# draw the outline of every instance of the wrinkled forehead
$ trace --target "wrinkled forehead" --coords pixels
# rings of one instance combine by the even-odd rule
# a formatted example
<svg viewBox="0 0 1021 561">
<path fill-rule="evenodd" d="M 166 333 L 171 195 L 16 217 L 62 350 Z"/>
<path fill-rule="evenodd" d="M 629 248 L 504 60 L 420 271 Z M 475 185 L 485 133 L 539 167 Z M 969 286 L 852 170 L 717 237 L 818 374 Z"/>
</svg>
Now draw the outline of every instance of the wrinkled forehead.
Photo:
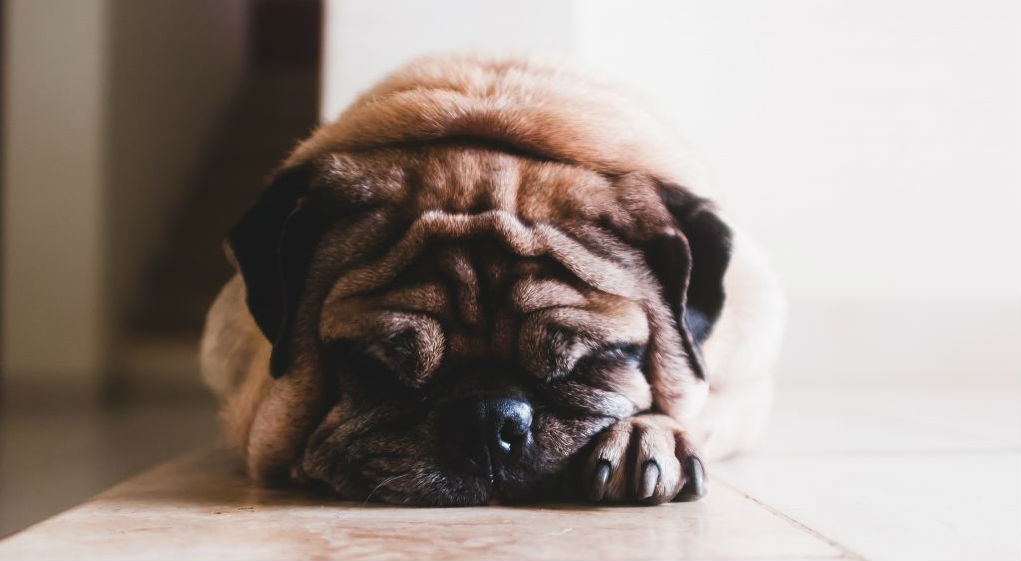
<svg viewBox="0 0 1021 561">
<path fill-rule="evenodd" d="M 526 224 L 509 212 L 497 210 L 474 214 L 428 211 L 412 223 L 396 243 L 383 249 L 380 254 L 340 272 L 323 303 L 321 334 L 327 340 L 335 337 L 361 315 L 421 313 L 444 318 L 469 330 L 497 327 L 501 319 L 510 323 L 511 319 L 551 308 L 585 308 L 598 315 L 618 315 L 624 323 L 634 323 L 641 315 L 636 303 L 642 297 L 634 273 L 638 266 L 637 254 L 601 231 L 581 225 L 567 231 L 550 224 Z"/>
<path fill-rule="evenodd" d="M 321 334 L 327 336 L 340 320 L 366 306 L 389 308 L 427 307 L 430 314 L 457 314 L 462 322 L 470 324 L 486 305 L 485 298 L 505 297 L 520 314 L 555 306 L 591 306 L 621 310 L 620 302 L 641 300 L 640 278 L 644 267 L 640 254 L 606 226 L 627 227 L 641 204 L 643 190 L 621 185 L 592 172 L 548 162 L 538 162 L 492 151 L 425 149 L 419 152 L 381 153 L 372 158 L 333 157 L 325 171 L 326 189 L 339 190 L 338 196 L 352 197 L 363 210 L 329 228 L 319 250 L 335 270 L 319 272 L 331 278 L 323 303 Z M 433 278 L 419 278 L 423 269 L 448 281 L 438 285 Z"/>
<path fill-rule="evenodd" d="M 632 174 L 610 177 L 585 168 L 486 148 L 440 144 L 400 148 L 383 148 L 355 154 L 334 153 L 322 156 L 315 161 L 317 190 L 341 206 L 364 208 L 385 208 L 397 219 L 407 223 L 433 211 L 455 214 L 478 214 L 490 211 L 502 211 L 518 218 L 525 223 L 605 223 L 638 236 L 646 236 L 669 222 L 653 183 L 646 175 Z"/>
<path fill-rule="evenodd" d="M 603 292 L 629 298 L 639 297 L 627 266 L 636 264 L 631 251 L 608 235 L 583 225 L 575 225 L 570 232 L 551 224 L 526 224 L 509 212 L 499 210 L 473 214 L 452 213 L 441 211 L 428 211 L 414 221 L 401 238 L 379 257 L 354 266 L 342 273 L 333 286 L 326 300 L 327 304 L 357 295 L 374 291 L 391 283 L 421 257 L 427 248 L 459 247 L 483 240 L 494 242 L 509 255 L 520 258 L 546 258 L 556 262 L 577 279 Z M 615 246 L 617 251 L 606 251 Z"/>
<path fill-rule="evenodd" d="M 600 256 L 585 243 L 599 244 L 596 231 L 573 235 L 547 224 L 526 225 L 505 210 L 473 214 L 430 211 L 416 220 L 399 241 L 376 257 L 344 271 L 333 284 L 323 304 L 319 328 L 320 339 L 325 342 L 344 340 L 406 340 L 417 358 L 416 367 L 407 369 L 425 378 L 446 356 L 455 362 L 476 358 L 510 358 L 518 350 L 527 355 L 563 355 L 557 344 L 547 350 L 542 341 L 575 341 L 574 346 L 587 347 L 580 341 L 644 344 L 648 335 L 648 326 L 626 247 Z M 601 247 L 618 242 L 605 238 Z"/>
</svg>

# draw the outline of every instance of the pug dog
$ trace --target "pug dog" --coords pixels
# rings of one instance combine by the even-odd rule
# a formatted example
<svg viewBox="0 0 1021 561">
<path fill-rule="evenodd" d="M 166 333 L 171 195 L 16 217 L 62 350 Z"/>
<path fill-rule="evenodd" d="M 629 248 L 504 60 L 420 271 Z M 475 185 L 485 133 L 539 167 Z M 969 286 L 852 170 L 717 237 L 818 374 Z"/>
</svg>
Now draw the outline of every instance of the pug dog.
<svg viewBox="0 0 1021 561">
<path fill-rule="evenodd" d="M 704 460 L 726 457 L 747 446 L 762 426 L 770 399 L 770 370 L 779 346 L 784 310 L 780 284 L 761 254 L 714 206 L 699 168 L 658 121 L 623 91 L 558 63 L 464 57 L 422 59 L 394 73 L 356 100 L 338 119 L 319 128 L 287 157 L 260 198 L 229 233 L 225 249 L 238 274 L 224 286 L 209 312 L 200 351 L 203 376 L 219 397 L 227 434 L 256 482 L 269 485 L 287 482 L 320 486 L 345 499 L 428 506 L 475 505 L 555 500 L 650 504 L 699 498 L 707 489 Z"/>
</svg>

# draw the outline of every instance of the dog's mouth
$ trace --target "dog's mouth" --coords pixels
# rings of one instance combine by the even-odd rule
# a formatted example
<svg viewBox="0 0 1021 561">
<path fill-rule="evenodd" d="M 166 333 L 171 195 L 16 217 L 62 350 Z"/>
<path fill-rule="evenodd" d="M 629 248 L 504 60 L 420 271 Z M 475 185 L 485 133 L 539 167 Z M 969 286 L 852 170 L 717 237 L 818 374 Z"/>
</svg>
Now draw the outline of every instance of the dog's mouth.
<svg viewBox="0 0 1021 561">
<path fill-rule="evenodd" d="M 506 472 L 502 472 L 489 478 L 488 481 L 482 480 L 482 500 L 477 504 L 486 505 L 507 505 L 530 504 L 554 499 L 554 495 L 559 496 L 558 489 L 562 489 L 564 483 L 562 474 L 549 474 Z"/>
<path fill-rule="evenodd" d="M 490 506 L 505 504 L 506 490 L 506 482 L 501 467 L 494 462 L 490 462 L 490 472 L 488 478 L 487 498 L 485 504 Z M 503 486 L 504 490 L 500 490 Z"/>
</svg>

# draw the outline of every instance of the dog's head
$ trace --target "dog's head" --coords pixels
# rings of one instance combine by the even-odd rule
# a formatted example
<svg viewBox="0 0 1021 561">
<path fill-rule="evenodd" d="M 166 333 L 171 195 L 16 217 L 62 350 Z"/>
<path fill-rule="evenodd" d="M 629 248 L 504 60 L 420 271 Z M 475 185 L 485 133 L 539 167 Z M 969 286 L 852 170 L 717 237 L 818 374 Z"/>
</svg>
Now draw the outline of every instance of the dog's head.
<svg viewBox="0 0 1021 561">
<path fill-rule="evenodd" d="M 502 144 L 455 138 L 345 151 L 324 145 L 291 159 L 257 203 L 229 235 L 229 248 L 245 282 L 249 311 L 272 344 L 271 375 L 290 384 L 291 404 L 300 393 L 301 412 L 279 405 L 277 424 L 305 426 L 273 445 L 294 458 L 288 467 L 302 477 L 325 483 L 345 498 L 428 505 L 483 504 L 490 500 L 521 501 L 551 497 L 567 487 L 558 481 L 593 436 L 616 421 L 654 407 L 681 416 L 704 396 L 706 374 L 698 346 L 707 337 L 723 305 L 722 279 L 729 253 L 729 231 L 703 199 L 641 171 L 610 174 Z"/>
</svg>

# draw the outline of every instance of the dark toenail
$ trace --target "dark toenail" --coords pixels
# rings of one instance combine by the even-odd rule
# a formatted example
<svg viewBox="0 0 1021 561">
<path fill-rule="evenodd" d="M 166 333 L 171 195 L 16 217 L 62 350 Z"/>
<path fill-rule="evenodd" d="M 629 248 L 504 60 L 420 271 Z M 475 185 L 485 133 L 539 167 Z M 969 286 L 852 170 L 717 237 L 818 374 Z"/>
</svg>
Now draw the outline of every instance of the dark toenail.
<svg viewBox="0 0 1021 561">
<path fill-rule="evenodd" d="M 608 460 L 599 460 L 594 470 L 592 480 L 592 484 L 589 490 L 589 498 L 594 502 L 600 501 L 604 498 L 608 481 L 611 473 L 611 466 Z"/>
<path fill-rule="evenodd" d="M 708 491 L 705 476 L 704 466 L 699 458 L 695 456 L 689 456 L 684 463 L 684 468 L 685 482 L 675 501 L 685 502 L 697 500 L 705 495 Z"/>
<path fill-rule="evenodd" d="M 660 477 L 660 469 L 657 463 L 653 460 L 649 460 L 644 463 L 643 468 L 641 482 L 638 490 L 637 497 L 640 500 L 646 499 L 652 497 L 654 493 Z"/>
</svg>

